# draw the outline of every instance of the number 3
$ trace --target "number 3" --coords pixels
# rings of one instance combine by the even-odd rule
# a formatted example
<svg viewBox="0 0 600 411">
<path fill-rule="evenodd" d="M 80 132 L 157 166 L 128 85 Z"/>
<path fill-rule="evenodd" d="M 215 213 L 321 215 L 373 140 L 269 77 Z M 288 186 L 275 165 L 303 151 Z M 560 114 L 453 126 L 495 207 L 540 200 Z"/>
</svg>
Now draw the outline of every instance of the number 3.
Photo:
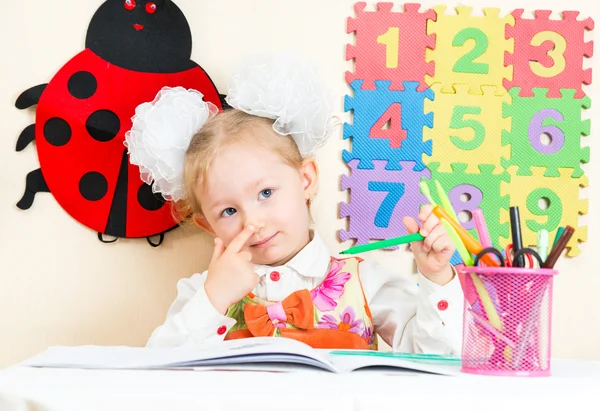
<svg viewBox="0 0 600 411">
<path fill-rule="evenodd" d="M 553 77 L 561 73 L 566 68 L 566 61 L 564 55 L 567 44 L 565 38 L 556 32 L 548 31 L 538 32 L 532 39 L 530 44 L 533 46 L 541 46 L 546 41 L 551 41 L 554 47 L 547 52 L 548 57 L 552 58 L 553 64 L 551 67 L 546 67 L 537 61 L 530 61 L 530 67 L 533 73 L 541 77 Z"/>
</svg>

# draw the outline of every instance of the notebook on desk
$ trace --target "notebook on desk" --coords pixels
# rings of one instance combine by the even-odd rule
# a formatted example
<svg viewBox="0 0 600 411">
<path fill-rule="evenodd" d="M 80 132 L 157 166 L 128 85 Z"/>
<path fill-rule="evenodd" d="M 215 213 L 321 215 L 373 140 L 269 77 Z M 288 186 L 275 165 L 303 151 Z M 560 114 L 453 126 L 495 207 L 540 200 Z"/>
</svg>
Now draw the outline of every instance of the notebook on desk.
<svg viewBox="0 0 600 411">
<path fill-rule="evenodd" d="M 148 348 L 121 346 L 59 346 L 51 347 L 39 354 L 20 363 L 20 366 L 37 367 L 98 369 L 192 369 L 202 368 L 225 369 L 229 368 L 242 369 L 259 365 L 262 369 L 275 368 L 279 365 L 285 365 L 288 370 L 295 365 L 299 367 L 309 367 L 335 373 L 340 373 L 384 367 L 404 371 L 424 372 L 445 375 L 456 375 L 460 373 L 460 359 L 456 357 L 422 354 L 352 350 L 318 350 L 298 341 L 285 338 L 261 337 L 257 338 L 233 340 L 197 349 L 173 348 Z"/>
</svg>

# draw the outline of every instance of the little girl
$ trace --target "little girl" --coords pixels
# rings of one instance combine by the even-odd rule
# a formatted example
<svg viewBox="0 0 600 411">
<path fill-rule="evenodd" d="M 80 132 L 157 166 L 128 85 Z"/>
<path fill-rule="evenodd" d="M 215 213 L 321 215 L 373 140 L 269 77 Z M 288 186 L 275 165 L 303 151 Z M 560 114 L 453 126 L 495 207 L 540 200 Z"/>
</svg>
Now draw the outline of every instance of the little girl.
<svg viewBox="0 0 600 411">
<path fill-rule="evenodd" d="M 178 295 L 168 311 L 165 322 L 151 334 L 147 347 L 195 347 L 230 339 L 264 336 L 294 338 L 317 348 L 377 349 L 377 334 L 395 350 L 460 355 L 462 326 L 463 294 L 456 274 L 449 262 L 455 248 L 429 205 L 424 206 L 419 215 L 420 225 L 408 216 L 403 221 L 409 233 L 420 232 L 426 239 L 411 246 L 418 269 L 419 285 L 378 265 L 374 261 L 356 257 L 340 258 L 333 256 L 315 230 L 311 229 L 310 206 L 318 184 L 318 169 L 312 155 L 315 149 L 324 143 L 333 126 L 332 104 L 326 91 L 313 70 L 301 62 L 285 57 L 251 61 L 234 74 L 227 98 L 230 109 L 220 112 L 198 92 L 179 88 L 162 90 L 154 101 L 138 107 L 126 140 L 132 163 L 139 165 L 144 179 L 166 198 L 177 203 L 181 212 L 214 236 L 214 251 L 207 271 L 180 280 L 177 285 Z"/>
</svg>

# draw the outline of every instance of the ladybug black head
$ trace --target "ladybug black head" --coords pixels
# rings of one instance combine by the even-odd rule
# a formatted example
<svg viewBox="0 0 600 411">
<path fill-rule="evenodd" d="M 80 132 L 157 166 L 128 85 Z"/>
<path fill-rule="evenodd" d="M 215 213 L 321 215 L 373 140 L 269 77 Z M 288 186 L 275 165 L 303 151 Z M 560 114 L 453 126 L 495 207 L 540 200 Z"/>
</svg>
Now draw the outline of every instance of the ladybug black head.
<svg viewBox="0 0 600 411">
<path fill-rule="evenodd" d="M 91 20 L 86 37 L 86 47 L 107 61 L 117 66 L 136 71 L 159 73 L 177 72 L 191 68 L 195 65 L 190 59 L 192 50 L 191 32 L 184 14 L 172 0 L 106 0 L 98 9 Z"/>
</svg>

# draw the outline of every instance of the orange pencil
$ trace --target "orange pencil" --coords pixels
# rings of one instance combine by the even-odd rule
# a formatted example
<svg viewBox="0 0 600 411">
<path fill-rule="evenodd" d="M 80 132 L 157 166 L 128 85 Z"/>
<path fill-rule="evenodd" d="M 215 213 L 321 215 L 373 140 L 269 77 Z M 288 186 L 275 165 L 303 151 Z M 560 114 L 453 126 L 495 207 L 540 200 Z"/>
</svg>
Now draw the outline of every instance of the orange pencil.
<svg viewBox="0 0 600 411">
<path fill-rule="evenodd" d="M 483 248 L 467 231 L 442 208 L 439 205 L 434 207 L 433 212 L 438 218 L 446 220 L 454 229 L 462 241 L 469 252 L 474 255 L 477 255 Z M 489 254 L 485 254 L 480 258 L 488 267 L 493 266 L 499 266 L 498 262 L 491 258 Z"/>
</svg>

